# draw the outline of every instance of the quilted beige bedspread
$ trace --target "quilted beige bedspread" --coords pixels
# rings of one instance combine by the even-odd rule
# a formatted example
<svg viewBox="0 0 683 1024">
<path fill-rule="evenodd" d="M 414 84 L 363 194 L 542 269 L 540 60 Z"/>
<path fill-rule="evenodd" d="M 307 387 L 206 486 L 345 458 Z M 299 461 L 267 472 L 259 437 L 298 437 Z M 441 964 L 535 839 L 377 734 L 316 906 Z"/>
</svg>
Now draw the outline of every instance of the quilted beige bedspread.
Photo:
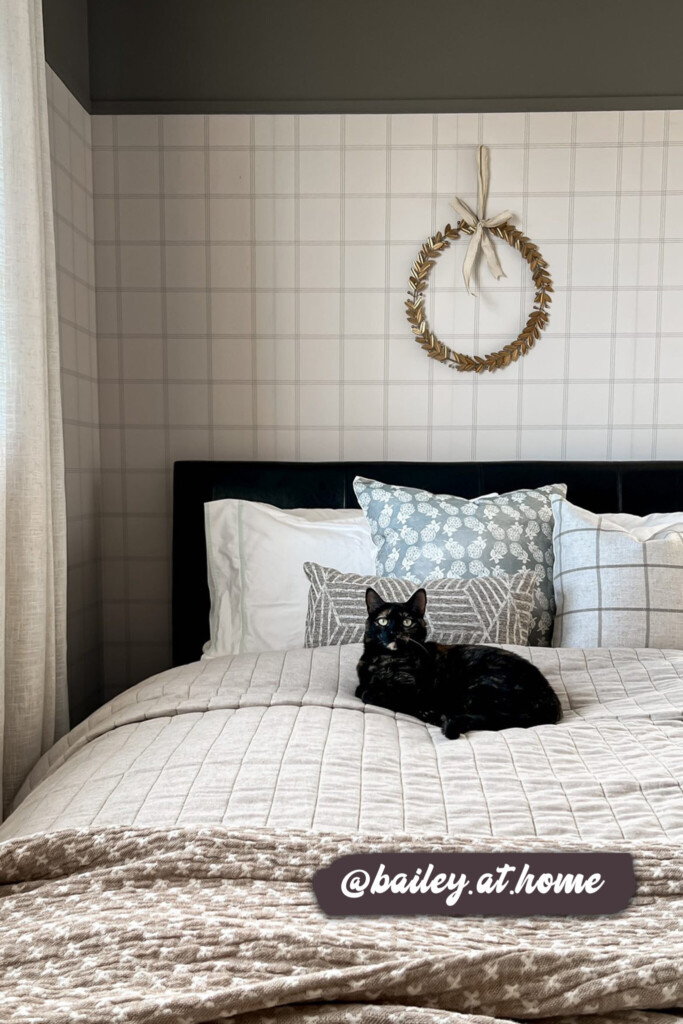
<svg viewBox="0 0 683 1024">
<path fill-rule="evenodd" d="M 565 717 L 559 725 L 497 733 L 474 733 L 448 742 L 435 727 L 361 703 L 354 696 L 359 645 L 213 659 L 180 667 L 147 680 L 107 704 L 58 743 L 37 765 L 18 796 L 18 807 L 0 829 L 0 838 L 72 827 L 116 825 L 152 826 L 187 825 L 310 828 L 322 831 L 511 836 L 613 840 L 683 837 L 683 651 L 517 648 L 540 666 L 563 701 Z"/>
<path fill-rule="evenodd" d="M 16 810 L 0 829 L 0 867 L 0 1022 L 31 1021 L 38 1024 L 195 1022 L 371 1024 L 491 1024 L 492 1019 L 534 1019 L 572 1024 L 680 1024 L 681 1018 L 655 1011 L 683 1004 L 683 652 L 520 649 L 544 671 L 562 699 L 566 717 L 557 726 L 470 735 L 448 742 L 434 727 L 363 704 L 353 697 L 358 646 L 233 657 L 189 665 L 149 679 L 104 707 L 61 741 L 38 763 L 19 795 Z M 635 853 L 639 892 L 626 913 L 604 919 L 327 919 L 317 910 L 310 886 L 314 871 L 346 852 L 402 849 L 444 850 L 622 849 Z"/>
</svg>

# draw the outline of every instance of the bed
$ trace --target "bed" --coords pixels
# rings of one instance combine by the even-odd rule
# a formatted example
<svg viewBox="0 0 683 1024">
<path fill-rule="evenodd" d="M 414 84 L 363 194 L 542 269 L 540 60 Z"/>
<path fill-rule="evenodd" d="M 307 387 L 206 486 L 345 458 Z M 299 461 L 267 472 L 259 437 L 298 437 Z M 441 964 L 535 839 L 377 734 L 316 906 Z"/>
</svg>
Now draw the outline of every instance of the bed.
<svg viewBox="0 0 683 1024">
<path fill-rule="evenodd" d="M 198 662 L 208 619 L 202 508 L 205 500 L 233 495 L 291 507 L 345 507 L 353 501 L 351 482 L 355 473 L 467 496 L 564 479 L 574 500 L 594 510 L 673 511 L 683 507 L 683 477 L 677 464 L 305 464 L 179 463 L 175 472 L 173 605 L 174 667 L 118 696 L 62 739 L 34 766 L 0 832 L 0 994 L 1 1020 L 73 1021 L 272 1021 L 445 1022 L 586 1017 L 635 1024 L 672 1020 L 671 1009 L 683 1004 L 683 650 L 513 648 L 543 670 L 563 702 L 564 720 L 557 726 L 472 734 L 450 743 L 432 726 L 360 702 L 354 695 L 359 645 L 244 654 Z M 345 852 L 401 850 L 624 850 L 634 854 L 639 890 L 627 911 L 611 918 L 454 919 L 325 919 L 310 890 L 313 872 Z"/>
</svg>

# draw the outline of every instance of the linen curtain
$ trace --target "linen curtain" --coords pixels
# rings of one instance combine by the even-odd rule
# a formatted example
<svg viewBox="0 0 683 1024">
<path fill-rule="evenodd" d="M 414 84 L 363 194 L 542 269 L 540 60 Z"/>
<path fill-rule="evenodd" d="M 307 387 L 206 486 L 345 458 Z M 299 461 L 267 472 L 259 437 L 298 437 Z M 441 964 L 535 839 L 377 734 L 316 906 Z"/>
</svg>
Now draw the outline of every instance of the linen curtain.
<svg viewBox="0 0 683 1024">
<path fill-rule="evenodd" d="M 0 770 L 4 814 L 22 781 L 41 754 L 69 727 L 66 679 L 66 529 L 55 255 L 41 0 L 0 0 Z"/>
</svg>

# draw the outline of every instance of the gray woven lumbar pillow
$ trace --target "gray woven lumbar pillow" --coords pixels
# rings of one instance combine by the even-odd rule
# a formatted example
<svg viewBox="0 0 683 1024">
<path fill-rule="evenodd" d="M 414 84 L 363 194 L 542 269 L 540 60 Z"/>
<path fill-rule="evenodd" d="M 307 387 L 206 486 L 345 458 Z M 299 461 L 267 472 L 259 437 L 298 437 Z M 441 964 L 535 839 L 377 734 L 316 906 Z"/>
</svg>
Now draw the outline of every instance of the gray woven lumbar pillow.
<svg viewBox="0 0 683 1024">
<path fill-rule="evenodd" d="M 434 580 L 424 585 L 427 595 L 427 620 L 430 640 L 450 644 L 466 643 L 527 644 L 531 626 L 536 577 L 533 571 L 525 570 L 510 576 L 504 575 L 465 580 L 445 579 Z M 362 641 L 367 614 L 365 596 L 367 587 L 372 587 L 388 602 L 404 602 L 418 589 L 413 582 L 403 579 L 369 576 L 345 573 L 308 562 L 303 565 L 310 584 L 305 640 L 306 647 L 333 646 Z"/>
</svg>

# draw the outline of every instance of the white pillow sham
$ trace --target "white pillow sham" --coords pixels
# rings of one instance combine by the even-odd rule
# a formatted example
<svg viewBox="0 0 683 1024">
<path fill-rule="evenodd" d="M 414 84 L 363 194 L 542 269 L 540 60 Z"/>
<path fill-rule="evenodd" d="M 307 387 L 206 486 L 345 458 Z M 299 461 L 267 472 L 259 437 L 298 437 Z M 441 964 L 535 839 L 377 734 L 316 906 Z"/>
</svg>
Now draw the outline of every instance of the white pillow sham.
<svg viewBox="0 0 683 1024">
<path fill-rule="evenodd" d="M 374 574 L 375 550 L 366 518 L 360 509 L 305 509 L 283 510 L 267 504 L 236 499 L 224 499 L 205 503 L 205 523 L 208 577 L 211 598 L 210 639 L 205 646 L 203 659 L 238 653 L 304 647 L 309 584 L 303 568 L 304 562 L 313 561 L 342 571 L 368 575 Z"/>
<path fill-rule="evenodd" d="M 552 643 L 556 647 L 626 647 L 683 648 L 683 513 L 653 514 L 643 517 L 626 514 L 595 514 L 553 495 L 554 592 L 557 606 Z"/>
</svg>

